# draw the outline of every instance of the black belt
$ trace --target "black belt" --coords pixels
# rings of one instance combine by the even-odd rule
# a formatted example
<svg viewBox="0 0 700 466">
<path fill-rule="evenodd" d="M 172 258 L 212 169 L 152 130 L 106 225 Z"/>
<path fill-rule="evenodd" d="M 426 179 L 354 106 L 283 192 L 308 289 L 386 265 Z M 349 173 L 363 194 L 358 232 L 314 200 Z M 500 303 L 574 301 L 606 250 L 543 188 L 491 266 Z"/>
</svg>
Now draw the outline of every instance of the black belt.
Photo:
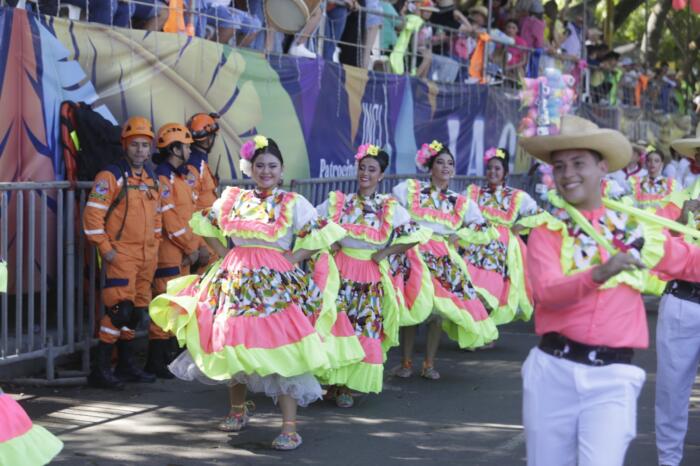
<svg viewBox="0 0 700 466">
<path fill-rule="evenodd" d="M 665 291 L 665 292 L 674 296 L 680 299 L 694 302 L 700 304 L 700 284 L 678 280 L 669 282 Z"/>
<path fill-rule="evenodd" d="M 554 356 L 560 358 L 583 364 L 594 366 L 602 366 L 619 363 L 622 364 L 631 364 L 634 352 L 632 348 L 614 348 L 602 346 L 592 346 L 576 342 L 556 332 L 551 332 L 543 335 L 538 347 L 544 352 Z"/>
</svg>

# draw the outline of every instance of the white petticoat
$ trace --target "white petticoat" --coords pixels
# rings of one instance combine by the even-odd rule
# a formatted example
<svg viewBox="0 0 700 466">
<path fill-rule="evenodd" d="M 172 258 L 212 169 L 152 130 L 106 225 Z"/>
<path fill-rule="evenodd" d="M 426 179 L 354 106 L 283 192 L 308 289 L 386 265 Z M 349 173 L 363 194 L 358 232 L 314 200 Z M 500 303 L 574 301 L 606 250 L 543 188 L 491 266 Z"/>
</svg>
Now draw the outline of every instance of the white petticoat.
<svg viewBox="0 0 700 466">
<path fill-rule="evenodd" d="M 250 391 L 264 394 L 272 398 L 275 403 L 280 395 L 287 395 L 296 400 L 299 406 L 305 407 L 317 400 L 322 399 L 322 389 L 316 378 L 310 373 L 289 377 L 283 377 L 277 374 L 262 376 L 255 374 L 246 374 L 242 372 L 234 375 L 231 379 L 218 381 L 208 377 L 197 367 L 188 351 L 184 351 L 168 366 L 169 370 L 180 379 L 188 381 L 197 381 L 209 385 L 224 384 L 228 385 L 237 384 L 245 384 Z"/>
</svg>

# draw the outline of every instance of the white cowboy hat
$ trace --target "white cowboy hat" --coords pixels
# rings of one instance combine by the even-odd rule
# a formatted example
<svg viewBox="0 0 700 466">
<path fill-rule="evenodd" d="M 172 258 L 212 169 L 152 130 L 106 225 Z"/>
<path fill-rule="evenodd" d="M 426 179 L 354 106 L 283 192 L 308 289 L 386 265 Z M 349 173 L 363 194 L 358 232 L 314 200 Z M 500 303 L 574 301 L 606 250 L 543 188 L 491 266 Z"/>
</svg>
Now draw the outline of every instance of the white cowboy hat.
<svg viewBox="0 0 700 466">
<path fill-rule="evenodd" d="M 560 132 L 556 135 L 546 136 L 538 136 L 520 139 L 519 143 L 522 148 L 536 158 L 551 165 L 551 152 L 574 149 L 586 149 L 598 152 L 607 161 L 609 173 L 623 168 L 630 162 L 632 154 L 632 146 L 623 134 L 615 130 L 600 128 L 593 122 L 573 115 L 564 115 L 561 120 Z"/>
<path fill-rule="evenodd" d="M 696 130 L 696 138 L 690 138 L 678 139 L 671 142 L 671 147 L 683 156 L 691 158 L 695 158 L 695 155 L 698 148 L 700 148 L 700 126 L 698 126 Z"/>
</svg>

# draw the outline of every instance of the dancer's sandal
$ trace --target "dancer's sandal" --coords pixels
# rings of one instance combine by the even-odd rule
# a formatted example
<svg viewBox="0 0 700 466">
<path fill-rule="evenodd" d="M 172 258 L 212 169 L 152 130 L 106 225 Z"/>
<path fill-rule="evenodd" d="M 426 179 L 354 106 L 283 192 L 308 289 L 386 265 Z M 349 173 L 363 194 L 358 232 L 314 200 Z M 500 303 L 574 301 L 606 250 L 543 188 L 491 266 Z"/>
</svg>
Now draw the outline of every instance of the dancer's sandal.
<svg viewBox="0 0 700 466">
<path fill-rule="evenodd" d="M 347 392 L 341 392 L 336 397 L 336 405 L 340 408 L 351 408 L 354 404 L 354 400 L 351 394 Z"/>
<path fill-rule="evenodd" d="M 400 366 L 396 367 L 393 371 L 394 375 L 401 378 L 407 378 L 411 377 L 413 373 L 412 366 L 412 360 L 408 359 L 404 359 Z"/>
<path fill-rule="evenodd" d="M 421 377 L 422 377 L 429 380 L 436 380 L 440 379 L 440 374 L 437 370 L 436 371 L 432 365 L 426 365 L 424 362 L 423 367 L 421 373 Z"/>
<path fill-rule="evenodd" d="M 282 433 L 275 438 L 272 443 L 272 448 L 276 450 L 285 451 L 294 450 L 298 448 L 302 443 L 302 438 L 295 430 L 294 432 Z M 292 425 L 296 425 L 296 421 L 283 421 L 283 425 L 285 424 Z"/>
<path fill-rule="evenodd" d="M 217 426 L 218 430 L 226 432 L 239 432 L 247 425 L 252 414 L 255 410 L 255 405 L 253 401 L 248 401 L 239 405 L 231 405 L 231 410 L 229 413 Z"/>
</svg>

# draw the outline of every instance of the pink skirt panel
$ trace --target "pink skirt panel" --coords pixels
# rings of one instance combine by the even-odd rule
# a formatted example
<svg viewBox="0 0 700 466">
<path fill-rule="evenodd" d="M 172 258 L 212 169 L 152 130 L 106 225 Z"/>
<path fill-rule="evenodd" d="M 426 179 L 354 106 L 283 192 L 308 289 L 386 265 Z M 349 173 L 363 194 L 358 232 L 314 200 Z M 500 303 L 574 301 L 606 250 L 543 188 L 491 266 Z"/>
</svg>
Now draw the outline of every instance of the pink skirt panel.
<svg viewBox="0 0 700 466">
<path fill-rule="evenodd" d="M 234 247 L 226 256 L 221 266 L 227 270 L 232 271 L 237 271 L 243 269 L 250 269 L 255 270 L 265 267 L 280 272 L 290 272 L 296 267 L 288 261 L 280 251 L 261 247 Z"/>
<path fill-rule="evenodd" d="M 364 363 L 373 364 L 377 364 L 381 365 L 384 361 L 384 356 L 381 344 L 381 340 L 364 336 L 358 336 L 361 345 L 365 352 L 365 357 L 363 361 Z"/>
<path fill-rule="evenodd" d="M 439 298 L 445 298 L 449 299 L 459 308 L 468 311 L 476 322 L 488 319 L 489 318 L 488 313 L 482 302 L 478 298 L 471 300 L 463 300 L 459 298 L 452 293 L 447 291 L 440 283 L 440 282 L 433 277 L 433 281 L 435 292 L 435 296 Z"/>
<path fill-rule="evenodd" d="M 32 421 L 17 402 L 13 398 L 6 394 L 0 394 L 0 443 L 4 442 L 23 435 L 29 431 L 32 427 Z"/>
<path fill-rule="evenodd" d="M 482 288 L 498 299 L 499 305 L 503 305 L 507 304 L 510 285 L 510 281 L 506 279 L 506 281 L 498 272 L 491 270 L 486 270 L 476 267 L 471 264 L 468 264 L 469 273 L 470 273 L 473 284 L 478 287 Z"/>
<path fill-rule="evenodd" d="M 329 254 L 323 253 L 315 263 L 312 278 L 321 291 L 325 290 L 329 274 Z"/>
<path fill-rule="evenodd" d="M 229 317 L 222 313 L 214 319 L 210 311 L 198 310 L 197 317 L 200 335 L 200 344 L 205 352 L 212 353 L 222 350 L 224 346 L 235 346 L 242 345 L 247 348 L 260 348 L 271 349 L 298 342 L 315 331 L 310 321 L 303 313 L 296 304 L 291 304 L 284 310 L 265 317 L 255 316 L 249 316 Z M 204 303 L 199 303 L 200 308 Z"/>
<path fill-rule="evenodd" d="M 362 283 L 377 283 L 381 281 L 381 274 L 378 266 L 374 261 L 357 259 L 344 254 L 341 249 L 334 257 L 341 278 Z"/>
<path fill-rule="evenodd" d="M 421 261 L 415 248 L 412 248 L 406 252 L 409 261 L 410 273 L 408 280 L 403 285 L 403 293 L 406 302 L 406 306 L 411 309 L 420 293 L 422 288 L 422 275 L 424 271 Z"/>
<path fill-rule="evenodd" d="M 426 243 L 419 246 L 420 251 L 429 253 L 434 256 L 439 258 L 444 256 L 449 255 L 449 252 L 446 243 L 436 241 L 432 239 Z"/>
<path fill-rule="evenodd" d="M 338 312 L 336 320 L 331 330 L 331 334 L 336 337 L 350 337 L 355 336 L 355 330 L 348 317 L 345 312 Z"/>
</svg>

